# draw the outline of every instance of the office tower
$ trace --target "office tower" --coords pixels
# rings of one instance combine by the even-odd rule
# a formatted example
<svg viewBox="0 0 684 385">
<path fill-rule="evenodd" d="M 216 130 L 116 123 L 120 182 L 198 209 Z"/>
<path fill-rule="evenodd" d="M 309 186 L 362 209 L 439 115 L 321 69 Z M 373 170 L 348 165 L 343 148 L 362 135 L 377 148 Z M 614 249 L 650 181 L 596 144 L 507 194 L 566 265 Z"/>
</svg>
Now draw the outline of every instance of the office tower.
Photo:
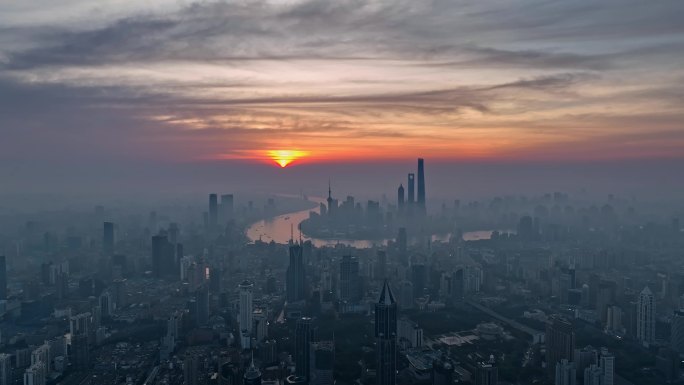
<svg viewBox="0 0 684 385">
<path fill-rule="evenodd" d="M 228 221 L 233 218 L 234 206 L 234 198 L 233 194 L 222 194 L 221 197 L 221 205 L 222 221 Z"/>
<path fill-rule="evenodd" d="M 361 300 L 361 292 L 359 272 L 359 263 L 357 258 L 352 256 L 343 256 L 340 266 L 340 280 L 339 284 L 340 288 L 340 300 L 355 303 Z"/>
<path fill-rule="evenodd" d="M 454 382 L 454 368 L 451 362 L 441 359 L 437 359 L 432 362 L 431 381 L 431 385 L 452 385 Z"/>
<path fill-rule="evenodd" d="M 376 372 L 378 385 L 392 385 L 396 384 L 397 314 L 397 305 L 387 280 L 385 280 L 378 303 L 375 304 L 375 327 L 376 349 Z"/>
<path fill-rule="evenodd" d="M 376 261 L 375 278 L 383 280 L 387 277 L 387 256 L 385 251 L 378 250 L 376 255 L 377 257 Z"/>
<path fill-rule="evenodd" d="M 576 370 L 575 366 L 573 362 L 569 362 L 568 359 L 563 358 L 555 364 L 555 380 L 554 385 L 576 385 Z"/>
<path fill-rule="evenodd" d="M 684 353 L 684 309 L 681 309 L 674 312 L 671 324 L 671 337 L 670 341 L 672 349 L 680 353 Z"/>
<path fill-rule="evenodd" d="M 303 317 L 297 320 L 295 332 L 295 373 L 296 377 L 305 378 L 308 383 L 310 376 L 310 359 L 311 327 L 311 318 L 307 317 Z"/>
<path fill-rule="evenodd" d="M 287 301 L 291 303 L 306 300 L 306 278 L 305 267 L 303 261 L 303 251 L 301 245 L 296 244 L 292 244 L 289 249 L 289 259 L 290 259 L 286 274 L 286 293 Z"/>
<path fill-rule="evenodd" d="M 45 363 L 40 362 L 30 366 L 24 373 L 24 380 L 23 385 L 46 385 Z"/>
<path fill-rule="evenodd" d="M 335 356 L 334 341 L 320 341 L 318 342 L 312 343 L 311 349 L 312 353 L 312 361 L 310 385 L 334 385 L 334 379 L 333 375 L 334 371 Z"/>
<path fill-rule="evenodd" d="M 262 376 L 260 370 L 254 365 L 254 361 L 252 357 L 250 365 L 245 373 L 243 377 L 243 385 L 261 385 Z"/>
<path fill-rule="evenodd" d="M 416 263 L 411 265 L 411 281 L 413 285 L 413 294 L 414 298 L 419 298 L 424 296 L 424 290 L 427 286 L 427 277 L 428 273 L 426 265 L 420 263 Z"/>
<path fill-rule="evenodd" d="M 638 300 L 637 308 L 636 333 L 637 340 L 646 345 L 654 342 L 655 338 L 655 300 L 653 294 L 648 287 L 645 287 L 640 294 Z"/>
<path fill-rule="evenodd" d="M 0 300 L 4 300 L 8 298 L 7 281 L 7 275 L 6 258 L 4 255 L 0 255 Z"/>
<path fill-rule="evenodd" d="M 197 306 L 196 320 L 198 326 L 202 326 L 207 324 L 209 317 L 210 312 L 209 297 L 209 292 L 208 285 L 205 283 L 199 286 L 195 292 L 195 298 Z"/>
<path fill-rule="evenodd" d="M 397 201 L 398 209 L 399 213 L 403 213 L 404 209 L 405 201 L 405 192 L 404 188 L 402 184 L 401 183 L 397 191 Z"/>
<path fill-rule="evenodd" d="M 89 311 L 84 313 L 81 313 L 71 317 L 70 320 L 70 332 L 71 336 L 79 334 L 87 335 L 91 332 L 92 326 L 91 324 L 92 320 L 92 315 Z"/>
<path fill-rule="evenodd" d="M 413 285 L 409 280 L 404 280 L 399 283 L 399 305 L 403 310 L 412 309 L 414 305 L 415 298 L 414 297 Z"/>
<path fill-rule="evenodd" d="M 600 385 L 614 385 L 615 358 L 613 354 L 608 351 L 607 348 L 602 348 L 599 362 L 599 366 L 601 371 L 601 378 Z"/>
<path fill-rule="evenodd" d="M 258 308 L 253 311 L 253 324 L 254 336 L 257 343 L 261 342 L 268 337 L 268 323 L 267 310 L 264 308 Z"/>
<path fill-rule="evenodd" d="M 476 372 L 475 385 L 498 385 L 498 369 L 495 362 L 494 356 L 492 355 L 487 362 L 478 362 L 476 368 Z"/>
<path fill-rule="evenodd" d="M 575 334 L 573 324 L 557 315 L 551 316 L 546 326 L 546 333 L 545 338 L 547 359 L 546 357 L 547 368 L 549 372 L 549 376 L 553 377 L 554 372 L 556 368 L 556 364 L 563 360 L 573 360 L 575 340 Z"/>
<path fill-rule="evenodd" d="M 89 346 L 88 335 L 84 334 L 77 334 L 71 336 L 71 348 L 70 350 L 71 354 L 70 361 L 77 370 L 87 370 L 90 365 L 90 353 Z"/>
<path fill-rule="evenodd" d="M 197 385 L 199 382 L 199 364 L 199 358 L 194 351 L 187 351 L 183 364 L 183 369 L 184 385 Z"/>
<path fill-rule="evenodd" d="M 243 349 L 247 349 L 251 347 L 251 342 L 253 323 L 253 283 L 246 280 L 239 285 L 239 304 L 240 310 L 239 319 L 240 335 L 241 345 Z"/>
<path fill-rule="evenodd" d="M 591 346 L 587 346 L 581 349 L 575 349 L 573 357 L 578 376 L 582 378 L 586 369 L 593 365 L 598 366 L 598 353 L 596 349 Z"/>
<path fill-rule="evenodd" d="M 418 177 L 417 186 L 417 204 L 418 208 L 421 213 L 425 213 L 426 207 L 425 188 L 424 165 L 424 159 L 420 158 L 419 157 L 418 162 L 417 179 Z"/>
<path fill-rule="evenodd" d="M 0 356 L 0 385 L 12 385 L 12 372 L 11 355 L 3 353 Z"/>
<path fill-rule="evenodd" d="M 218 223 L 218 203 L 217 194 L 210 194 L 209 197 L 209 223 L 210 229 L 216 229 L 216 227 Z"/>
<path fill-rule="evenodd" d="M 111 222 L 104 222 L 103 229 L 103 251 L 104 255 L 109 256 L 113 255 L 114 251 L 114 224 Z"/>
<path fill-rule="evenodd" d="M 415 176 L 413 173 L 409 173 L 408 176 L 408 192 L 407 203 L 410 207 L 411 206 L 415 203 Z"/>
<path fill-rule="evenodd" d="M 673 350 L 668 348 L 660 348 L 656 357 L 656 368 L 665 378 L 666 382 L 670 383 L 675 381 L 679 379 L 680 367 L 680 361 L 679 354 Z"/>
</svg>

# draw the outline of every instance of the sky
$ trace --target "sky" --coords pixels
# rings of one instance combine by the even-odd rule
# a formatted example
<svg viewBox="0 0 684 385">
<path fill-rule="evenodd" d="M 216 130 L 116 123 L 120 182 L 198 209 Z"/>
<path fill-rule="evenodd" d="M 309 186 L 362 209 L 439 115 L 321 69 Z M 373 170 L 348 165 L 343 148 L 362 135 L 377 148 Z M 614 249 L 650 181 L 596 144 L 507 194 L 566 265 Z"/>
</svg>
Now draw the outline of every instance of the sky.
<svg viewBox="0 0 684 385">
<path fill-rule="evenodd" d="M 684 155 L 684 1 L 615 0 L 595 1 L 490 0 L 486 1 L 431 0 L 421 1 L 302 0 L 264 1 L 90 0 L 0 0 L 0 177 L 5 191 L 91 191 L 157 188 L 189 190 L 221 186 L 223 179 L 268 190 L 268 182 L 290 191 L 325 184 L 333 164 L 340 184 L 357 183 L 381 191 L 402 181 L 408 165 L 423 156 L 441 178 L 453 177 L 454 187 L 467 176 L 501 182 L 482 185 L 480 190 L 538 185 L 542 188 L 578 188 L 577 177 L 591 187 L 587 172 L 608 187 L 643 187 L 644 179 L 674 194 L 682 193 Z M 274 151 L 288 150 L 304 155 L 283 170 L 270 158 Z M 506 182 L 514 170 L 530 176 Z"/>
</svg>

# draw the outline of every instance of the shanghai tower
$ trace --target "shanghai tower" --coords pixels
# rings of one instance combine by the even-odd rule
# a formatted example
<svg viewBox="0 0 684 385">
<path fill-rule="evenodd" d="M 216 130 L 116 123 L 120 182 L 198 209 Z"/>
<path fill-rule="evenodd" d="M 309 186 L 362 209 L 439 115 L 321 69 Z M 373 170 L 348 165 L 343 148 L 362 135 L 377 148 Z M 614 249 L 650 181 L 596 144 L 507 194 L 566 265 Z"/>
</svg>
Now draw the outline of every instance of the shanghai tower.
<svg viewBox="0 0 684 385">
<path fill-rule="evenodd" d="M 397 305 L 387 280 L 385 280 L 378 303 L 375 304 L 375 327 L 376 349 L 376 363 L 377 385 L 396 385 L 396 360 L 397 338 Z"/>
<path fill-rule="evenodd" d="M 419 209 L 423 214 L 426 210 L 425 191 L 424 163 L 424 159 L 419 157 L 418 162 L 417 179 L 417 204 Z"/>
</svg>

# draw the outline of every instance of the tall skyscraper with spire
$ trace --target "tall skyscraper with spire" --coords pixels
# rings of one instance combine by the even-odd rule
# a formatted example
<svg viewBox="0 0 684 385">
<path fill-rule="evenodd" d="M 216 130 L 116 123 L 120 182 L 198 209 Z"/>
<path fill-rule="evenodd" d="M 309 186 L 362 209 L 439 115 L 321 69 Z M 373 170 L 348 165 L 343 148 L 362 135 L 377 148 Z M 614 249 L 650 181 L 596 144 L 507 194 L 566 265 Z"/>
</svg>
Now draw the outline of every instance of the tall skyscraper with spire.
<svg viewBox="0 0 684 385">
<path fill-rule="evenodd" d="M 251 343 L 253 324 L 253 283 L 246 280 L 239 285 L 239 290 L 240 294 L 239 299 L 239 312 L 240 342 L 243 349 L 251 348 Z"/>
<path fill-rule="evenodd" d="M 331 193 L 331 184 L 329 179 L 329 185 L 327 201 L 327 206 L 328 214 L 329 216 L 333 216 L 335 212 L 336 207 L 337 205 L 334 199 L 332 198 Z"/>
<path fill-rule="evenodd" d="M 417 180 L 417 204 L 418 208 L 421 213 L 425 213 L 426 209 L 425 186 L 424 165 L 424 161 L 423 157 L 418 159 Z"/>
<path fill-rule="evenodd" d="M 396 360 L 397 338 L 397 305 L 394 297 L 387 280 L 385 279 L 379 300 L 375 305 L 375 327 L 376 349 L 376 363 L 377 385 L 396 385 Z"/>
</svg>

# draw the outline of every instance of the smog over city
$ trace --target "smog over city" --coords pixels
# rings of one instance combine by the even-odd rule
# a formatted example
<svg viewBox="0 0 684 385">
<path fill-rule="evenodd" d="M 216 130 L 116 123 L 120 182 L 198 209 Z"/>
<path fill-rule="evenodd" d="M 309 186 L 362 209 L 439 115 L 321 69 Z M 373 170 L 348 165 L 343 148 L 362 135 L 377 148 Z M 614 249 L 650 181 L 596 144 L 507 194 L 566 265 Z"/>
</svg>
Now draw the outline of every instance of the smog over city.
<svg viewBox="0 0 684 385">
<path fill-rule="evenodd" d="M 656 385 L 684 383 L 684 1 L 408 0 L 0 0 L 0 385 Z"/>
</svg>

